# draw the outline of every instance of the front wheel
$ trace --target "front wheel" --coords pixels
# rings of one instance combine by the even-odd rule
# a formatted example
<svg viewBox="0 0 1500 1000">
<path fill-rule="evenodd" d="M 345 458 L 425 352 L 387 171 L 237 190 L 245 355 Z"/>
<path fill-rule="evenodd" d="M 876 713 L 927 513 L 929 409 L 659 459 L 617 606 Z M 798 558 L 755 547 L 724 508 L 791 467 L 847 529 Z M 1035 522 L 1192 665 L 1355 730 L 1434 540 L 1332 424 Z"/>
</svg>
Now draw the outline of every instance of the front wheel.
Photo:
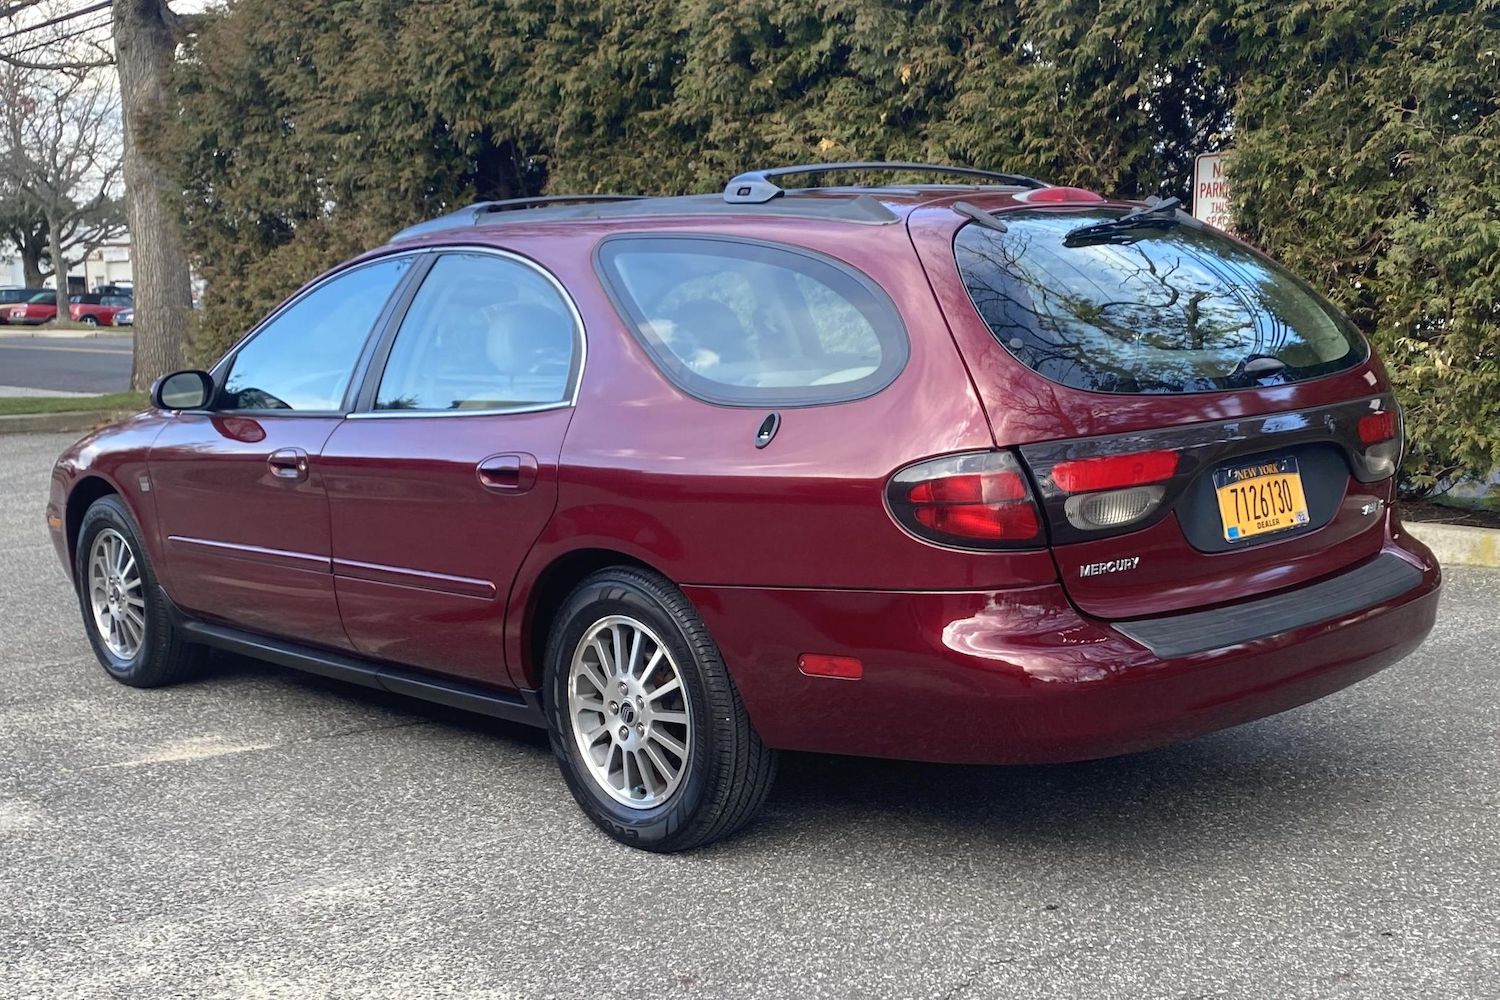
<svg viewBox="0 0 1500 1000">
<path fill-rule="evenodd" d="M 716 647 L 695 610 L 676 587 L 656 574 L 619 566 L 590 576 L 572 592 L 554 619 L 546 654 L 548 720 L 552 747 L 574 798 L 594 822 L 618 841 L 647 850 L 668 852 L 692 849 L 728 835 L 749 821 L 765 800 L 775 776 L 776 754 L 759 740 Z"/>
<path fill-rule="evenodd" d="M 92 315 L 86 315 L 82 317 L 82 323 L 89 327 L 97 327 L 99 324 L 99 319 Z"/>
<path fill-rule="evenodd" d="M 204 647 L 185 641 L 174 624 L 128 508 L 117 496 L 109 495 L 97 500 L 84 514 L 76 541 L 75 579 L 86 632 L 100 664 L 116 680 L 135 687 L 154 687 L 182 680 L 197 669 L 205 653 Z"/>
</svg>

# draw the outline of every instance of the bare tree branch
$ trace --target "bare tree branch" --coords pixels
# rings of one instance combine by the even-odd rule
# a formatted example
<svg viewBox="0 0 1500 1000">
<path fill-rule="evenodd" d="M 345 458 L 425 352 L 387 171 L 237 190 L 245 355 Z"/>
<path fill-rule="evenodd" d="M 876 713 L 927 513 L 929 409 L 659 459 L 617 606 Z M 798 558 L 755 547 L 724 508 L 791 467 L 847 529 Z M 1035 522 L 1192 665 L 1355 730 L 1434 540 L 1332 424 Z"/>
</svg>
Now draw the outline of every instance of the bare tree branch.
<svg viewBox="0 0 1500 1000">
<path fill-rule="evenodd" d="M 57 287 L 59 316 L 66 316 L 67 269 L 124 229 L 116 207 L 122 167 L 119 97 L 112 80 L 90 70 L 42 72 L 0 63 L 0 89 L 8 98 L 0 107 L 0 186 L 9 191 L 19 210 L 9 214 L 44 220 L 48 236 L 46 254 L 52 261 Z M 70 258 L 69 250 L 80 251 Z"/>
</svg>

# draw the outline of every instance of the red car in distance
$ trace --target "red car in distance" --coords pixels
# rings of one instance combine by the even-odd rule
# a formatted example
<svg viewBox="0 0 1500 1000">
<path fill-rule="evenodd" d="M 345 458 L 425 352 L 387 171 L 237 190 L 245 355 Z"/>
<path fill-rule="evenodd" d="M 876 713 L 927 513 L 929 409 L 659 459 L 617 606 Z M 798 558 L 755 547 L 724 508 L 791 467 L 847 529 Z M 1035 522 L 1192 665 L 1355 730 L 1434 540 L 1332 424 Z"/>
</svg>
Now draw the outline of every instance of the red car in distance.
<svg viewBox="0 0 1500 1000">
<path fill-rule="evenodd" d="M 1282 711 L 1351 684 L 1411 653 L 1434 624 L 1441 574 L 1430 552 L 1404 531 L 1394 501 L 1403 427 L 1385 372 L 1362 335 L 1316 293 L 1256 251 L 1162 203 L 1124 202 L 1011 174 L 907 164 L 843 164 L 755 171 L 732 179 L 722 194 L 659 198 L 589 196 L 480 204 L 420 225 L 313 280 L 206 371 L 176 372 L 157 383 L 149 411 L 84 438 L 58 460 L 46 515 L 99 662 L 117 680 L 144 688 L 187 677 L 210 646 L 546 728 L 574 799 L 613 838 L 654 851 L 689 849 L 737 830 L 768 795 L 779 749 L 967 763 L 1069 761 L 1137 751 Z M 783 176 L 851 169 L 944 172 L 961 183 L 783 189 Z"/>
<path fill-rule="evenodd" d="M 90 326 L 115 326 L 118 314 L 133 307 L 133 299 L 126 296 L 99 294 L 78 294 L 70 297 L 69 315 L 72 321 Z"/>
<path fill-rule="evenodd" d="M 8 325 L 39 325 L 52 321 L 57 316 L 56 297 L 52 290 L 41 290 L 33 293 L 23 302 L 5 307 Z"/>
</svg>

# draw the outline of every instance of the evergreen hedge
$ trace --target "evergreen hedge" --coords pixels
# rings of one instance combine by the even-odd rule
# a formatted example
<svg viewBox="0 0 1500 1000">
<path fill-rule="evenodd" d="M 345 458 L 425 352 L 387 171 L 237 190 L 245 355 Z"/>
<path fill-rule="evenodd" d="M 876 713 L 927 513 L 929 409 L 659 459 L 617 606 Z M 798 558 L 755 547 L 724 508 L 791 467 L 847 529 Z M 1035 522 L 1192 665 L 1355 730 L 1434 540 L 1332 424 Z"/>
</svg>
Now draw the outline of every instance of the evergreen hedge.
<svg viewBox="0 0 1500 1000">
<path fill-rule="evenodd" d="M 1227 146 L 1241 233 L 1331 295 L 1379 346 L 1399 388 L 1413 445 L 1407 476 L 1420 487 L 1456 473 L 1487 473 L 1500 461 L 1500 1 L 1220 0 L 1198 4 L 1149 0 L 594 0 L 239 0 L 207 23 L 177 69 L 178 114 L 160 138 L 181 169 L 191 244 L 209 288 L 195 348 L 202 359 L 216 354 L 300 281 L 405 224 L 469 200 L 555 191 L 669 193 L 713 190 L 748 166 L 853 158 L 920 159 L 1004 168 L 1124 196 L 1188 195 L 1194 154 Z"/>
</svg>

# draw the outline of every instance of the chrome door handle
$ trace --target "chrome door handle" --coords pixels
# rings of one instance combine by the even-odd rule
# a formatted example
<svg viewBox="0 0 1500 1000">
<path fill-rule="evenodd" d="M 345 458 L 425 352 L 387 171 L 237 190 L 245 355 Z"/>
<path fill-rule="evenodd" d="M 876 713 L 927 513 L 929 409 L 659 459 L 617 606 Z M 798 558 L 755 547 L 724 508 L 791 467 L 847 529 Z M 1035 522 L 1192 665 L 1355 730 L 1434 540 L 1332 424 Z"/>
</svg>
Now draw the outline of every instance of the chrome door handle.
<svg viewBox="0 0 1500 1000">
<path fill-rule="evenodd" d="M 267 464 L 274 477 L 295 480 L 305 480 L 308 475 L 309 462 L 307 453 L 299 448 L 283 448 L 272 452 L 267 459 Z"/>
<path fill-rule="evenodd" d="M 476 468 L 476 475 L 481 485 L 488 491 L 515 494 L 527 492 L 535 485 L 538 473 L 538 465 L 535 457 L 523 452 L 490 456 L 480 461 Z"/>
</svg>

